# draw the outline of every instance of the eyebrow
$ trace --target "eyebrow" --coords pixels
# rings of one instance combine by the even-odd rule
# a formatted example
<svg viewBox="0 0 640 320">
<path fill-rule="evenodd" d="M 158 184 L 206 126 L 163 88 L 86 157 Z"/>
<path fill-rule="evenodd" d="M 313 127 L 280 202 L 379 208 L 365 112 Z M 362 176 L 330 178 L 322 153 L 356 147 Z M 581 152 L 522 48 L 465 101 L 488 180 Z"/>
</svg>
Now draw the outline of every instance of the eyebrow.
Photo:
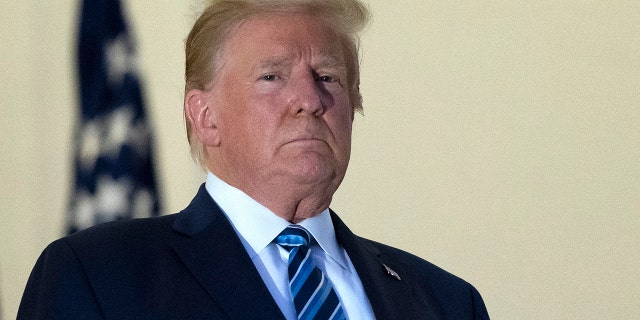
<svg viewBox="0 0 640 320">
<path fill-rule="evenodd" d="M 340 58 L 335 56 L 336 55 L 322 55 L 318 61 L 317 66 L 323 67 L 334 68 L 346 68 L 346 63 L 344 58 Z"/>
<path fill-rule="evenodd" d="M 276 57 L 269 57 L 260 61 L 257 65 L 258 68 L 263 69 L 287 67 L 292 65 L 292 58 L 288 57 Z M 344 60 L 332 55 L 324 55 L 326 56 L 321 56 L 315 64 L 315 66 L 319 67 L 338 68 L 346 68 L 346 64 Z"/>
<path fill-rule="evenodd" d="M 270 57 L 260 61 L 257 66 L 261 69 L 270 68 L 277 68 L 289 66 L 292 64 L 290 58 L 286 57 Z"/>
</svg>

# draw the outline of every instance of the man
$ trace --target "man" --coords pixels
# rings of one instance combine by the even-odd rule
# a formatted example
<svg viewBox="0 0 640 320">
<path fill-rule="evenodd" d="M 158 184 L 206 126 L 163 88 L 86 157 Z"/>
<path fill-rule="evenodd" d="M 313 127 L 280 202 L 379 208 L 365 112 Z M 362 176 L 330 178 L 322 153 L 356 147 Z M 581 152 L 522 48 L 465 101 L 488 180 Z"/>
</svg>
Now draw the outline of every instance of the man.
<svg viewBox="0 0 640 320">
<path fill-rule="evenodd" d="M 471 285 L 411 254 L 355 236 L 328 207 L 345 174 L 350 154 L 353 113 L 360 108 L 357 34 L 367 21 L 368 13 L 358 0 L 227 0 L 212 1 L 195 24 L 186 42 L 186 90 L 184 107 L 188 136 L 194 158 L 208 171 L 207 180 L 189 206 L 178 214 L 156 218 L 110 223 L 58 240 L 47 248 L 33 270 L 17 317 L 21 319 L 425 319 L 489 319 L 481 297 Z"/>
</svg>

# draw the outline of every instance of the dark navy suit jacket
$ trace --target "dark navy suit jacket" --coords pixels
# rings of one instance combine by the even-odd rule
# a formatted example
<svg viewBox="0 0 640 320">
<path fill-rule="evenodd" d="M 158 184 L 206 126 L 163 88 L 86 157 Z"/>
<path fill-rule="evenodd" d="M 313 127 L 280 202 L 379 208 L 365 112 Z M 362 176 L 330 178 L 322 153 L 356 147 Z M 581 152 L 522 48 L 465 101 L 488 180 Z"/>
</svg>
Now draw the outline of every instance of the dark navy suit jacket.
<svg viewBox="0 0 640 320">
<path fill-rule="evenodd" d="M 202 186 L 191 204 L 180 213 L 156 218 L 122 221 L 104 224 L 56 241 L 46 248 L 37 262 L 28 281 L 18 313 L 19 319 L 285 319 L 280 311 L 228 220 Z M 354 235 L 332 211 L 332 217 L 338 241 L 346 250 L 358 273 L 377 319 L 489 319 L 488 314 L 479 293 L 468 283 L 416 256 Z"/>
</svg>

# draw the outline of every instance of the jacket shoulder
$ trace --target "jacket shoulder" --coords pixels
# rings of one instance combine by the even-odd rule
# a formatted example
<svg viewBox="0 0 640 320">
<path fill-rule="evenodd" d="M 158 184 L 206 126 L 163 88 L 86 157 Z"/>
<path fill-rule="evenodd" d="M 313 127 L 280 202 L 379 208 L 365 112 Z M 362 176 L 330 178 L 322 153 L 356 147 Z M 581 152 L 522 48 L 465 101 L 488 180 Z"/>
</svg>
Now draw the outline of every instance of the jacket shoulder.
<svg viewBox="0 0 640 320">
<path fill-rule="evenodd" d="M 63 238 L 71 242 L 82 241 L 92 241 L 93 239 L 102 240 L 113 240 L 119 237 L 144 237 L 148 235 L 156 234 L 164 229 L 171 231 L 173 222 L 174 222 L 177 214 L 168 215 L 155 217 L 112 221 L 100 224 L 84 230 L 79 231 L 73 234 Z"/>
<path fill-rule="evenodd" d="M 379 256 L 385 260 L 394 262 L 393 268 L 398 268 L 397 272 L 404 282 L 411 283 L 413 292 L 417 296 L 428 296 L 436 299 L 449 319 L 467 319 L 471 314 L 473 319 L 489 319 L 485 305 L 480 294 L 473 285 L 459 277 L 418 256 L 397 248 L 364 238 L 360 238 L 366 246 L 370 246 L 379 252 Z"/>
<path fill-rule="evenodd" d="M 116 270 L 122 273 L 143 270 L 150 261 L 161 261 L 164 257 L 172 255 L 169 240 L 179 235 L 172 230 L 172 225 L 176 215 L 158 217 L 117 221 L 101 224 L 60 239 L 49 245 L 45 251 L 54 252 L 63 248 L 73 254 L 89 277 L 94 273 L 101 273 L 105 270 Z"/>
</svg>

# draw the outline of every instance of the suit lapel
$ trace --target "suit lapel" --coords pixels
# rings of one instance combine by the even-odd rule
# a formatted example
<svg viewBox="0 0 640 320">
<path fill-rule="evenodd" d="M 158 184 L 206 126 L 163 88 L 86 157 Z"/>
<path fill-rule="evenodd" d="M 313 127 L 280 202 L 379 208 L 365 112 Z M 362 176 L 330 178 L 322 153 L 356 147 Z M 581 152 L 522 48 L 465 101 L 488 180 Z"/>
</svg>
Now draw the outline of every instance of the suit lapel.
<svg viewBox="0 0 640 320">
<path fill-rule="evenodd" d="M 433 305 L 434 301 L 415 301 L 415 294 L 412 294 L 412 286 L 419 286 L 424 284 L 411 283 L 401 261 L 394 261 L 384 256 L 375 246 L 352 233 L 335 213 L 331 212 L 333 223 L 338 241 L 345 249 L 354 266 L 363 285 L 377 319 L 441 319 L 440 309 Z"/>
<path fill-rule="evenodd" d="M 285 319 L 282 314 L 230 223 L 206 191 L 203 185 L 190 205 L 178 215 L 173 229 L 180 234 L 171 245 L 177 254 L 195 277 L 231 319 L 254 319 L 258 316 L 265 319 Z"/>
</svg>

